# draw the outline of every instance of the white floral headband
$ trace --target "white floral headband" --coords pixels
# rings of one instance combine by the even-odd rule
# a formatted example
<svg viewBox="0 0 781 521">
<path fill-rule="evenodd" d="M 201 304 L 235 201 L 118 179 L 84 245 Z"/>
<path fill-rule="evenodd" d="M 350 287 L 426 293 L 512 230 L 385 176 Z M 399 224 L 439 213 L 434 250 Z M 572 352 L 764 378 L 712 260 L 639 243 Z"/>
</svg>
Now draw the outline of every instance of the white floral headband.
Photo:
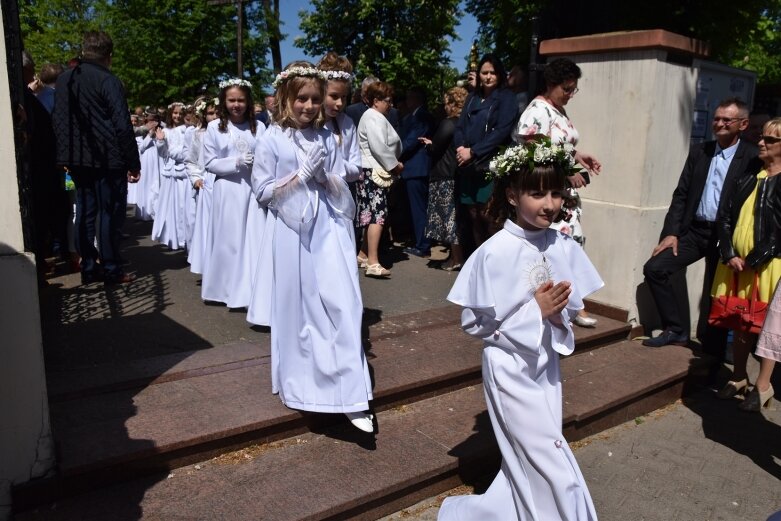
<svg viewBox="0 0 781 521">
<path fill-rule="evenodd" d="M 252 84 L 247 80 L 239 78 L 229 78 L 231 79 L 224 80 L 219 83 L 219 87 L 221 90 L 230 87 L 236 87 L 234 86 L 252 88 Z"/>
<path fill-rule="evenodd" d="M 327 80 L 344 80 L 350 82 L 352 81 L 354 76 L 350 73 L 343 71 L 329 70 L 323 71 Z"/>
<path fill-rule="evenodd" d="M 497 179 L 525 167 L 531 172 L 536 166 L 547 165 L 558 165 L 564 168 L 568 176 L 573 175 L 579 171 L 574 158 L 574 148 L 570 143 L 552 144 L 550 138 L 541 136 L 537 140 L 528 142 L 524 145 L 520 145 L 509 147 L 490 161 L 489 166 L 488 178 Z"/>
<path fill-rule="evenodd" d="M 278 74 L 271 86 L 276 89 L 283 83 L 289 79 L 297 76 L 314 77 L 324 80 L 328 79 L 325 72 L 311 67 L 292 67 L 285 70 Z"/>
<path fill-rule="evenodd" d="M 168 105 L 167 109 L 170 110 L 172 110 L 177 107 L 186 108 L 185 104 L 180 102 L 172 102 L 172 103 Z"/>
<path fill-rule="evenodd" d="M 206 100 L 202 100 L 197 103 L 196 102 L 194 109 L 197 116 L 202 117 L 206 108 L 207 105 Z"/>
</svg>

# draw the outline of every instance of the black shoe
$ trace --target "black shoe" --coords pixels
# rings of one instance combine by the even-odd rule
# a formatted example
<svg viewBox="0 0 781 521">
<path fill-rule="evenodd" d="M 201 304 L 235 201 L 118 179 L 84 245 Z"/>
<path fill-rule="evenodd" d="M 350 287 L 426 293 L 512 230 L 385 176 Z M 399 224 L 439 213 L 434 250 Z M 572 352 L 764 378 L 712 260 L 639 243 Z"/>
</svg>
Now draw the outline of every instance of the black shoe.
<svg viewBox="0 0 781 521">
<path fill-rule="evenodd" d="M 676 345 L 685 347 L 688 346 L 689 339 L 687 335 L 675 333 L 669 330 L 665 330 L 659 335 L 655 337 L 643 340 L 642 345 L 649 347 L 656 348 L 662 347 L 668 345 Z"/>
<path fill-rule="evenodd" d="M 98 271 L 91 272 L 81 272 L 81 284 L 85 285 L 97 282 L 101 282 L 104 281 L 104 276 L 102 272 Z"/>
<path fill-rule="evenodd" d="M 423 258 L 427 258 L 431 256 L 431 250 L 425 251 L 421 250 L 417 248 L 411 247 L 405 247 L 402 251 L 406 254 L 415 256 Z"/>
</svg>

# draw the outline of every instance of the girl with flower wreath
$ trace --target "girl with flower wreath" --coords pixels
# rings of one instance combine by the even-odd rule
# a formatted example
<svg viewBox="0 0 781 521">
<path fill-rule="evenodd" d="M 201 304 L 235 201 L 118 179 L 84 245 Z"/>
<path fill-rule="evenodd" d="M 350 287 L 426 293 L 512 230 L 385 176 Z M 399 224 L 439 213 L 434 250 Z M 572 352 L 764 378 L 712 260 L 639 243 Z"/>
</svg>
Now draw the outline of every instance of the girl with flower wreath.
<svg viewBox="0 0 781 521">
<path fill-rule="evenodd" d="M 191 183 L 196 194 L 196 206 L 193 230 L 188 248 L 188 261 L 191 273 L 204 274 L 208 254 L 211 250 L 211 245 L 207 240 L 211 219 L 212 195 L 215 175 L 205 170 L 203 162 L 203 140 L 208 124 L 217 118 L 216 109 L 216 99 L 199 98 L 194 104 L 194 126 L 188 129 L 185 135 L 185 141 L 188 145 L 185 163 Z"/>
<path fill-rule="evenodd" d="M 356 208 L 346 182 L 346 167 L 333 133 L 324 128 L 325 73 L 300 60 L 289 65 L 275 80 L 277 110 L 272 124 L 257 146 L 252 176 L 253 188 L 260 204 L 269 209 L 268 222 L 263 238 L 262 258 L 259 262 L 253 290 L 252 322 L 271 326 L 272 390 L 288 408 L 325 413 L 344 413 L 359 430 L 373 433 L 373 419 L 368 410 L 372 394 L 367 362 L 361 341 L 362 299 L 358 282 L 352 221 Z"/>
<path fill-rule="evenodd" d="M 601 287 L 603 282 L 583 250 L 572 238 L 549 227 L 560 218 L 568 174 L 573 170 L 572 156 L 565 148 L 551 145 L 548 139 L 508 149 L 491 162 L 491 176 L 495 183 L 487 208 L 488 215 L 503 227 L 469 257 L 447 298 L 462 307 L 462 327 L 469 334 L 483 340 L 483 385 L 492 426 L 503 458 L 499 473 L 485 494 L 446 498 L 440 510 L 438 520 L 550 520 L 589 521 L 598 519 L 583 477 L 562 432 L 562 399 L 559 355 L 570 355 L 574 349 L 574 337 L 569 318 L 583 308 L 583 298 Z"/>
<path fill-rule="evenodd" d="M 578 81 L 581 76 L 581 70 L 575 63 L 566 58 L 556 58 L 544 68 L 545 91 L 531 101 L 520 117 L 513 135 L 514 141 L 520 144 L 543 137 L 549 138 L 555 143 L 561 144 L 566 143 L 572 145 L 573 149 L 578 145 L 579 134 L 566 113 L 565 107 L 578 91 Z M 579 194 L 577 190 L 586 186 L 589 179 L 584 174 L 598 175 L 601 171 L 601 163 L 593 156 L 579 150 L 573 154 L 578 163 L 583 167 L 583 171 L 570 176 L 568 192 L 571 202 L 565 210 L 566 215 L 554 228 L 572 237 L 582 246 L 586 245 L 582 225 L 582 207 Z M 589 316 L 584 310 L 572 319 L 576 325 L 583 327 L 595 327 L 598 320 Z"/>
<path fill-rule="evenodd" d="M 146 135 L 137 137 L 137 141 L 140 158 L 142 175 L 138 183 L 136 194 L 135 218 L 142 221 L 153 221 L 155 214 L 155 210 L 159 193 L 160 181 L 161 159 L 155 146 L 156 130 L 162 126 L 159 115 L 149 109 L 145 114 L 145 126 L 147 130 Z"/>
<path fill-rule="evenodd" d="M 265 126 L 255 120 L 250 81 L 234 78 L 220 82 L 218 100 L 220 109 L 218 118 L 208 124 L 203 140 L 203 162 L 206 172 L 214 175 L 211 227 L 206 240 L 213 246 L 206 256 L 207 268 L 203 274 L 201 295 L 203 300 L 224 303 L 230 308 L 243 308 L 249 306 L 252 275 L 246 241 L 246 227 L 251 198 L 251 177 L 256 141 L 264 132 Z"/>
<path fill-rule="evenodd" d="M 334 52 L 328 52 L 320 61 L 317 68 L 325 73 L 326 79 L 326 86 L 324 102 L 325 122 L 324 127 L 333 133 L 345 165 L 347 183 L 357 181 L 361 173 L 361 159 L 358 145 L 357 128 L 353 120 L 344 113 L 350 92 L 350 83 L 353 78 L 353 68 L 351 63 L 346 57 L 340 56 Z"/>
<path fill-rule="evenodd" d="M 186 230 L 185 203 L 188 191 L 188 178 L 184 163 L 185 156 L 184 135 L 186 128 L 184 121 L 185 105 L 179 102 L 175 102 L 168 106 L 166 128 L 156 128 L 155 135 L 155 145 L 163 166 L 160 171 L 160 189 L 155 212 L 155 217 L 151 236 L 152 240 L 166 245 L 173 250 L 186 247 Z"/>
</svg>

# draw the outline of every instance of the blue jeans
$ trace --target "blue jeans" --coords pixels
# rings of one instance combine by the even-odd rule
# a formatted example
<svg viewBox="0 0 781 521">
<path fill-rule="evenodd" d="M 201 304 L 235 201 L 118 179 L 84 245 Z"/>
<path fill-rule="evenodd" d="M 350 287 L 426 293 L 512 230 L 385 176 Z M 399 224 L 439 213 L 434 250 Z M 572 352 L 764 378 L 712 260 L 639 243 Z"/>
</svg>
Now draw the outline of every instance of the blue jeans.
<svg viewBox="0 0 781 521">
<path fill-rule="evenodd" d="M 106 277 L 116 277 L 122 275 L 122 262 L 119 251 L 121 228 L 125 218 L 127 186 L 127 172 L 114 170 L 107 171 L 90 168 L 73 167 L 71 173 L 76 189 L 76 221 L 74 229 L 76 248 L 81 257 L 81 267 L 82 275 L 92 275 L 96 273 L 98 258 Z M 97 250 L 94 246 L 97 237 Z"/>
</svg>

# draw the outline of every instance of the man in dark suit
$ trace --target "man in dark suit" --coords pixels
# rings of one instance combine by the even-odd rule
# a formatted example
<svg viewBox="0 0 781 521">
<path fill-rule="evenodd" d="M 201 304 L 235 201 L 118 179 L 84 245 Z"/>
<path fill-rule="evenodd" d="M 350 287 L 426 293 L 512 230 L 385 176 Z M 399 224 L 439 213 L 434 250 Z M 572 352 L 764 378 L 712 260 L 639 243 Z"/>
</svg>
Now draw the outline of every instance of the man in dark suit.
<svg viewBox="0 0 781 521">
<path fill-rule="evenodd" d="M 689 338 L 688 310 L 680 310 L 670 279 L 672 275 L 704 257 L 707 261 L 698 328 L 698 336 L 705 350 L 714 354 L 721 359 L 725 350 L 727 330 L 708 326 L 707 319 L 710 308 L 710 289 L 719 259 L 715 224 L 720 202 L 729 200 L 735 181 L 746 175 L 754 175 L 761 169 L 762 163 L 757 157 L 757 147 L 738 138 L 748 125 L 748 107 L 736 97 L 721 102 L 715 111 L 712 126 L 716 139 L 692 146 L 664 222 L 661 239 L 644 267 L 644 275 L 662 321 L 664 331 L 656 337 L 645 340 L 642 344 L 649 347 L 661 347 L 665 345 L 687 345 Z"/>
<path fill-rule="evenodd" d="M 421 257 L 429 257 L 431 252 L 431 244 L 425 234 L 427 219 L 428 191 L 429 159 L 424 145 L 419 139 L 423 137 L 430 137 L 432 124 L 432 119 L 425 106 L 425 91 L 420 87 L 414 86 L 407 91 L 406 98 L 408 113 L 401 122 L 401 135 L 403 150 L 400 161 L 405 165 L 401 175 L 404 182 L 408 197 L 414 236 L 415 245 L 404 249 L 405 253 Z"/>
</svg>

